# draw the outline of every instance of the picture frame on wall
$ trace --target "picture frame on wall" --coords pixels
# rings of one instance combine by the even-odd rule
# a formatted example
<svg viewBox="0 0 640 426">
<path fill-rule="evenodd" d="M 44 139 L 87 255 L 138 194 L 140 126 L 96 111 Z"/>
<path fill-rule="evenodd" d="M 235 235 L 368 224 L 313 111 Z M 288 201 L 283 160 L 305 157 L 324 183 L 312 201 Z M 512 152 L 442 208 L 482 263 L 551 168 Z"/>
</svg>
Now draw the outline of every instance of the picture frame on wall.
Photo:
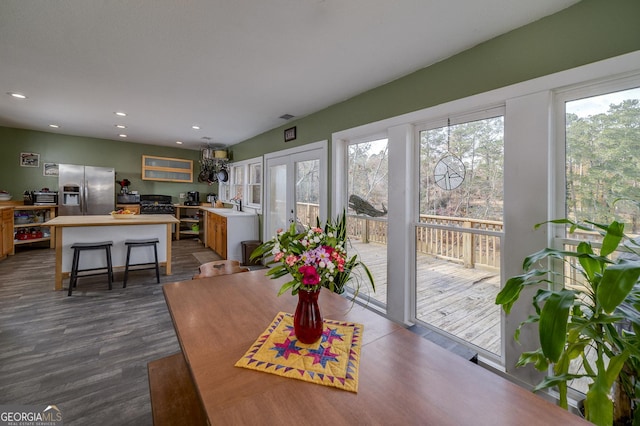
<svg viewBox="0 0 640 426">
<path fill-rule="evenodd" d="M 20 156 L 20 166 L 25 167 L 36 167 L 36 168 L 40 166 L 40 154 L 36 153 L 21 153 Z"/>
<path fill-rule="evenodd" d="M 284 132 L 284 141 L 287 142 L 291 141 L 296 139 L 296 127 L 290 127 L 292 128 L 285 129 Z"/>
<path fill-rule="evenodd" d="M 45 163 L 47 162 L 43 163 L 43 176 L 53 177 L 57 177 L 59 174 L 59 165 L 56 163 Z"/>
</svg>

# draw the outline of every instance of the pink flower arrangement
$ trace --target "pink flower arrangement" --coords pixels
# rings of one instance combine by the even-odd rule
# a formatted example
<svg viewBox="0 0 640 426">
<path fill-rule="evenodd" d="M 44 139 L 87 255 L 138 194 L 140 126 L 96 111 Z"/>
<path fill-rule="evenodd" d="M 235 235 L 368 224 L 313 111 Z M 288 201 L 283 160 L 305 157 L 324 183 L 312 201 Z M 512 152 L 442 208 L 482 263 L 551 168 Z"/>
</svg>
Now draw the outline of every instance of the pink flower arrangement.
<svg viewBox="0 0 640 426">
<path fill-rule="evenodd" d="M 357 254 L 348 259 L 345 246 L 346 242 L 346 217 L 344 213 L 334 224 L 330 221 L 325 225 L 324 229 L 319 226 L 307 228 L 293 223 L 287 231 L 280 229 L 272 239 L 262 244 L 252 253 L 251 258 L 269 258 L 269 265 L 278 264 L 268 270 L 267 275 L 277 279 L 288 274 L 293 278 L 281 286 L 278 296 L 289 290 L 294 296 L 300 289 L 311 290 L 317 290 L 324 286 L 337 293 L 344 293 L 345 284 L 350 280 L 352 270 L 359 266 L 364 270 L 374 290 L 373 279 L 367 267 L 357 259 Z"/>
<path fill-rule="evenodd" d="M 310 228 L 298 233 L 294 225 L 287 231 L 279 230 L 270 245 L 270 253 L 273 257 L 273 262 L 281 265 L 270 270 L 271 276 L 286 271 L 295 279 L 285 284 L 279 293 L 281 294 L 290 288 L 294 295 L 301 288 L 308 290 L 315 290 L 320 288 L 323 284 L 327 285 L 335 280 L 337 274 L 345 271 L 346 252 L 343 246 L 344 242 L 339 240 L 331 230 L 327 233 L 319 227 Z"/>
</svg>

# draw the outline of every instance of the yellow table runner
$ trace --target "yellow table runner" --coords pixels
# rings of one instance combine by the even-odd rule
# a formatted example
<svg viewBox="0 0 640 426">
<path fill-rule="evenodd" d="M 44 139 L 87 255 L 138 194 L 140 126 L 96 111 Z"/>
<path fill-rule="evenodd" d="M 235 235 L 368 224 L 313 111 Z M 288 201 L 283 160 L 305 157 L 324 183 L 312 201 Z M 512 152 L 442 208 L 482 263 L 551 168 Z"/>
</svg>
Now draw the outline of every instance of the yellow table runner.
<svg viewBox="0 0 640 426">
<path fill-rule="evenodd" d="M 299 342 L 294 334 L 292 313 L 280 312 L 235 366 L 256 370 L 356 392 L 358 388 L 358 374 L 363 328 L 363 324 L 336 321 L 325 319 L 322 338 L 314 344 L 304 344 Z"/>
</svg>

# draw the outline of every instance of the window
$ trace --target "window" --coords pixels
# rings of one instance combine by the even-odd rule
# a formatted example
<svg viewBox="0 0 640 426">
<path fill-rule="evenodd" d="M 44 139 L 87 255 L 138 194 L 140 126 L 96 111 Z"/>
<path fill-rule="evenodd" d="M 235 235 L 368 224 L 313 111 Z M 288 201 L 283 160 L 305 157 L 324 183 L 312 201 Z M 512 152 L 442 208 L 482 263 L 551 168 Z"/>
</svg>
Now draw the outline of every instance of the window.
<svg viewBox="0 0 640 426">
<path fill-rule="evenodd" d="M 346 247 L 349 255 L 358 254 L 360 259 L 369 267 L 374 277 L 376 285 L 375 293 L 362 295 L 371 303 L 382 307 L 387 305 L 387 245 L 388 225 L 387 216 L 388 196 L 388 139 L 369 138 L 364 140 L 350 143 L 347 150 L 347 163 L 346 176 L 348 201 L 347 218 L 347 233 L 350 244 Z"/>
<path fill-rule="evenodd" d="M 415 238 L 416 276 L 415 304 L 416 320 L 435 328 L 459 340 L 495 355 L 501 355 L 500 310 L 492 300 L 500 288 L 500 268 L 503 227 L 504 108 L 497 108 L 443 122 L 439 121 L 419 128 L 419 212 Z"/>
<path fill-rule="evenodd" d="M 245 191 L 244 191 L 246 179 L 245 180 L 246 168 L 246 164 L 240 164 L 238 165 L 232 165 L 231 168 L 230 192 L 231 198 L 241 199 L 245 199 L 244 195 Z"/>
<path fill-rule="evenodd" d="M 262 191 L 262 158 L 251 159 L 233 163 L 229 165 L 229 181 L 226 183 L 220 183 L 219 186 L 220 199 L 227 202 L 236 197 L 241 197 L 244 206 L 256 209 L 261 209 Z"/>
<path fill-rule="evenodd" d="M 560 145 L 564 154 L 559 156 L 559 162 L 564 162 L 564 179 L 559 179 L 557 216 L 582 222 L 587 221 L 607 224 L 615 220 L 625 224 L 624 233 L 636 238 L 640 233 L 640 204 L 640 81 L 632 79 L 627 81 L 607 83 L 567 91 L 558 95 L 558 116 L 560 136 Z M 558 247 L 574 251 L 581 240 L 591 240 L 597 249 L 601 241 L 598 233 L 579 230 L 569 234 L 567 227 L 564 232 L 560 231 L 554 243 Z M 565 269 L 558 271 L 564 279 L 564 286 L 582 286 L 580 273 L 576 273 L 577 263 L 571 262 L 563 265 Z M 589 380 L 582 378 L 570 382 L 570 388 L 583 393 L 587 393 Z M 580 359 L 572 360 L 570 373 L 585 373 Z"/>
<path fill-rule="evenodd" d="M 640 233 L 640 223 L 638 223 L 638 203 L 640 199 L 640 87 L 565 101 L 566 175 L 566 191 L 565 200 L 566 216 L 574 220 L 588 220 L 598 223 L 609 223 L 614 219 L 625 223 L 625 231 L 635 234 Z"/>
<path fill-rule="evenodd" d="M 431 271 L 443 286 L 442 294 L 423 295 L 415 288 L 427 284 L 426 272 L 417 269 L 419 228 L 429 228 L 436 233 L 450 225 L 420 223 L 420 213 L 430 214 L 438 209 L 452 213 L 457 220 L 463 218 L 461 207 L 456 209 L 453 204 L 442 203 L 450 193 L 465 188 L 425 192 L 426 185 L 435 185 L 435 176 L 425 168 L 420 170 L 421 131 L 435 131 L 443 145 L 430 147 L 432 154 L 446 152 L 447 117 L 451 117 L 452 134 L 463 129 L 460 124 L 504 116 L 504 168 L 496 171 L 502 173 L 503 196 L 493 191 L 494 198 L 470 205 L 466 212 L 494 214 L 500 211 L 500 218 L 495 222 L 507 222 L 504 230 L 462 228 L 462 238 L 481 235 L 500 238 L 494 246 L 498 257 L 502 284 L 509 277 L 522 273 L 522 261 L 526 256 L 553 244 L 553 232 L 533 228 L 534 224 L 565 216 L 564 103 L 597 95 L 640 87 L 639 52 L 542 77 L 401 115 L 332 133 L 332 214 L 338 214 L 349 199 L 348 145 L 375 140 L 366 135 L 383 135 L 388 137 L 389 165 L 387 275 L 392 283 L 387 288 L 385 315 L 400 323 L 426 323 L 416 319 L 416 306 L 454 295 L 444 275 L 437 276 L 439 271 Z M 439 312 L 443 323 L 449 319 L 448 331 L 443 331 L 428 323 L 425 327 L 473 349 L 490 345 L 499 349 L 477 350 L 480 360 L 504 369 L 507 375 L 519 381 L 533 385 L 537 383 L 530 370 L 515 367 L 522 352 L 537 345 L 538 334 L 534 327 L 523 327 L 520 337 L 522 345 L 515 344 L 513 337 L 521 321 L 534 312 L 530 303 L 517 303 L 509 316 L 499 312 L 489 313 L 495 320 L 489 329 L 471 331 L 471 327 L 483 319 L 459 319 L 464 310 L 452 306 Z M 615 80 L 618 87 L 587 93 L 578 93 L 574 90 L 597 79 Z M 494 115 L 471 117 L 453 117 L 452 111 L 486 111 L 488 106 L 504 105 L 504 112 Z M 553 101 L 569 90 L 573 91 L 563 99 L 560 115 L 552 115 Z M 478 346 L 466 339 L 465 327 L 470 329 L 470 337 L 478 336 L 487 339 Z M 475 302 L 488 306 L 493 304 L 497 287 L 487 299 L 477 298 Z M 475 268 L 466 268 L 465 272 L 483 272 L 484 267 L 474 261 Z M 636 81 L 620 88 L 623 79 Z M 487 280 L 480 277 L 476 284 L 484 285 Z M 441 158 L 434 156 L 432 170 Z M 368 303 L 369 308 L 379 310 L 375 303 Z M 455 153 L 464 161 L 467 154 Z M 448 261 L 450 266 L 458 267 L 454 261 Z"/>
<path fill-rule="evenodd" d="M 249 174 L 247 185 L 247 204 L 252 205 L 261 205 L 262 172 L 262 163 L 251 163 L 248 170 Z"/>
</svg>

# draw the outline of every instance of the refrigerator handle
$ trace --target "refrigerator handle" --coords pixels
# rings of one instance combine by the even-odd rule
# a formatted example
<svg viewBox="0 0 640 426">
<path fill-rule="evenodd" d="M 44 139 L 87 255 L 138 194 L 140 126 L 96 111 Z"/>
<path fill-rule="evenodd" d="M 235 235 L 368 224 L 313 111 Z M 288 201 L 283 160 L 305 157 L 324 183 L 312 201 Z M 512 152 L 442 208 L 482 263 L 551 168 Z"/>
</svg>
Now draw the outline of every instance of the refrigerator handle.
<svg viewBox="0 0 640 426">
<path fill-rule="evenodd" d="M 84 181 L 82 186 L 81 207 L 81 211 L 83 215 L 87 215 L 88 195 L 87 186 L 86 181 Z"/>
</svg>

